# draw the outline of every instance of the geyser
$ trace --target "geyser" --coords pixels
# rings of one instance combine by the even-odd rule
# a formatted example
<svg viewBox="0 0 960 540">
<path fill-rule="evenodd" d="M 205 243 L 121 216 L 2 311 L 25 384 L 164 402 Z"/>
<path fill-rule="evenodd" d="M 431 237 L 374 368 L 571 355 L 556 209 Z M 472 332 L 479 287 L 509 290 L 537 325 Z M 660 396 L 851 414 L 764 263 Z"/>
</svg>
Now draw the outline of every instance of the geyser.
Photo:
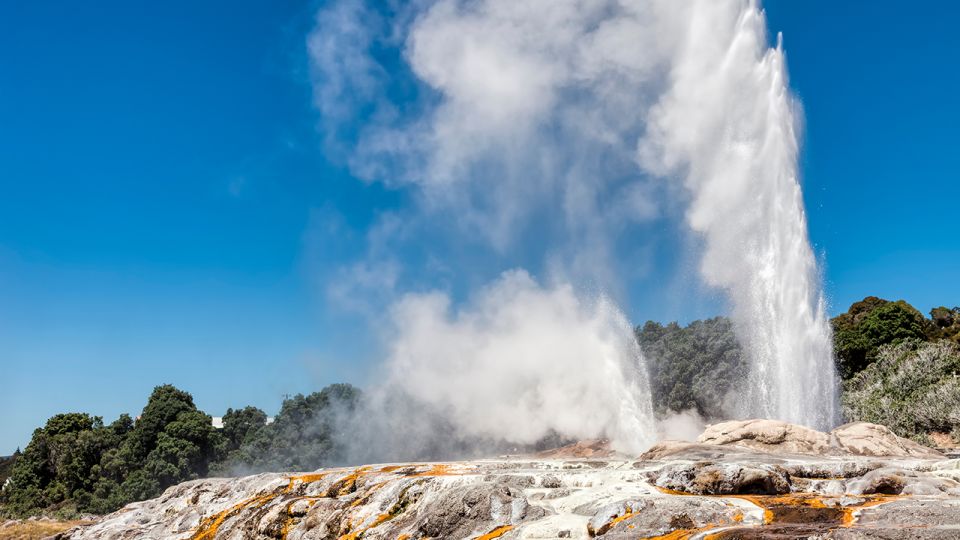
<svg viewBox="0 0 960 540">
<path fill-rule="evenodd" d="M 425 0 L 407 3 L 345 0 L 324 6 L 310 40 L 317 103 L 328 133 L 350 136 L 347 161 L 356 176 L 416 193 L 412 209 L 390 213 L 372 237 L 363 268 L 392 267 L 400 253 L 428 253 L 387 281 L 394 292 L 432 290 L 454 277 L 470 288 L 489 283 L 463 307 L 447 291 L 399 297 L 391 312 L 410 322 L 389 340 L 388 385 L 399 392 L 415 395 L 463 433 L 525 441 L 552 430 L 568 437 L 612 436 L 628 448 L 653 436 L 648 389 L 642 376 L 632 373 L 640 359 L 631 331 L 609 299 L 582 292 L 600 290 L 623 299 L 635 267 L 648 263 L 641 248 L 651 220 L 677 218 L 703 239 L 702 278 L 729 295 L 735 327 L 753 366 L 737 415 L 774 418 L 828 429 L 835 422 L 837 385 L 815 258 L 809 243 L 797 167 L 800 110 L 789 91 L 782 47 L 768 46 L 763 11 L 752 0 Z M 683 217 L 671 215 L 678 191 L 689 205 Z M 523 272 L 495 278 L 507 268 L 529 268 L 535 279 Z M 397 63 L 413 84 L 396 83 Z M 409 103 L 395 103 L 397 95 L 414 96 Z"/>
<path fill-rule="evenodd" d="M 832 341 L 813 253 L 809 243 L 797 163 L 800 107 L 789 91 L 781 37 L 773 50 L 767 47 L 765 17 L 755 1 L 693 1 L 686 30 L 671 64 L 668 89 L 651 112 L 647 134 L 641 142 L 641 162 L 653 172 L 678 175 L 694 197 L 686 217 L 691 227 L 706 237 L 701 272 L 707 283 L 727 290 L 733 306 L 733 320 L 753 367 L 740 414 L 785 420 L 821 429 L 831 429 L 837 421 L 837 381 L 833 360 Z"/>
</svg>

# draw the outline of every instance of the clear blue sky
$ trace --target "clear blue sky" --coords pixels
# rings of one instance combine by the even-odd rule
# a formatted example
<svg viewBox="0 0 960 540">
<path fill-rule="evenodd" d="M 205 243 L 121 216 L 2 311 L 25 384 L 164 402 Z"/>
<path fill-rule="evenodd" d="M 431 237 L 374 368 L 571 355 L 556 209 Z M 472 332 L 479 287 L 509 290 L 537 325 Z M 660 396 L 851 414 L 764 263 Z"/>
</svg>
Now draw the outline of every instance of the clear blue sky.
<svg viewBox="0 0 960 540">
<path fill-rule="evenodd" d="M 0 13 L 0 311 L 0 455 L 27 443 L 31 430 L 53 413 L 80 410 L 113 419 L 121 412 L 137 413 L 154 385 L 170 382 L 193 393 L 199 406 L 213 415 L 250 403 L 275 413 L 284 394 L 312 391 L 337 380 L 362 383 L 371 360 L 368 336 L 359 320 L 328 310 L 322 291 L 336 264 L 357 255 L 357 241 L 379 212 L 408 205 L 409 194 L 358 181 L 326 159 L 312 98 L 305 45 L 317 4 L 290 0 L 134 3 L 121 1 L 49 2 L 5 2 Z M 960 99 L 960 49 L 953 26 L 960 8 L 949 2 L 848 2 L 769 0 L 767 8 L 771 30 L 784 32 L 792 85 L 804 104 L 807 123 L 802 168 L 812 240 L 825 259 L 825 286 L 835 314 L 866 295 L 905 299 L 925 312 L 935 305 L 960 305 Z M 633 319 L 690 319 L 711 314 L 711 302 L 685 307 L 641 288 L 628 309 Z M 333 214 L 340 232 L 318 244 L 312 232 Z"/>
</svg>

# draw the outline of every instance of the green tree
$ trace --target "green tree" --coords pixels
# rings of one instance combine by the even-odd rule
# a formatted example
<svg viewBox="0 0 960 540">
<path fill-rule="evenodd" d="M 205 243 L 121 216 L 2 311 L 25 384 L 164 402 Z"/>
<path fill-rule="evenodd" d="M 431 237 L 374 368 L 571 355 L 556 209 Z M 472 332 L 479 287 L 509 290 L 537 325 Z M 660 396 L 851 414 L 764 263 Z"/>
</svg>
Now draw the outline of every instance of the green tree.
<svg viewBox="0 0 960 540">
<path fill-rule="evenodd" d="M 247 431 L 240 447 L 232 453 L 229 462 L 223 465 L 223 469 L 240 468 L 247 470 L 312 470 L 320 467 L 343 462 L 346 458 L 342 444 L 360 396 L 356 388 L 347 384 L 333 384 L 319 391 L 305 396 L 300 394 L 285 400 L 273 423 L 262 428 Z"/>
<path fill-rule="evenodd" d="M 127 439 L 125 447 L 129 460 L 133 463 L 141 463 L 156 445 L 158 437 L 168 424 L 174 422 L 181 413 L 196 411 L 196 407 L 190 394 L 168 384 L 155 388 L 141 414 L 137 419 Z"/>
<path fill-rule="evenodd" d="M 91 486 L 90 470 L 98 460 L 106 442 L 103 436 L 104 429 L 100 418 L 81 413 L 68 413 L 52 416 L 43 427 L 35 430 L 30 442 L 13 467 L 10 485 L 4 491 L 5 501 L 18 513 L 27 513 L 51 506 L 72 502 L 75 497 L 86 492 Z"/>
<path fill-rule="evenodd" d="M 951 340 L 956 343 L 960 343 L 960 307 L 955 307 L 951 309 L 941 306 L 932 309 L 930 313 L 932 321 L 938 330 L 940 338 Z"/>
<path fill-rule="evenodd" d="M 248 406 L 237 410 L 230 408 L 223 417 L 223 428 L 222 432 L 227 441 L 228 451 L 234 451 L 250 440 L 254 439 L 261 430 L 265 429 L 267 422 L 267 415 L 259 408 Z"/>
<path fill-rule="evenodd" d="M 725 401 L 734 383 L 745 378 L 746 368 L 741 349 L 728 318 L 721 317 L 696 321 L 683 328 L 675 322 L 664 325 L 651 321 L 636 329 L 636 335 L 646 358 L 650 374 L 652 398 L 658 409 L 677 411 L 694 408 L 702 415 L 709 418 L 721 418 L 725 416 Z"/>
<path fill-rule="evenodd" d="M 937 335 L 938 332 L 934 325 L 912 306 L 903 300 L 892 302 L 875 297 L 868 297 L 863 300 L 853 304 L 847 312 L 833 319 L 834 339 L 835 352 L 837 356 L 838 370 L 842 378 L 848 379 L 876 360 L 878 348 L 886 344 L 896 344 L 910 339 L 926 340 Z"/>
<path fill-rule="evenodd" d="M 50 418 L 43 428 L 35 430 L 32 439 L 13 467 L 10 484 L 2 493 L 3 500 L 16 515 L 72 509 L 81 512 L 104 513 L 112 511 L 131 501 L 154 497 L 167 487 L 181 481 L 206 476 L 212 464 L 221 459 L 227 443 L 211 424 L 211 418 L 195 408 L 191 395 L 168 385 L 156 387 L 137 422 L 125 414 L 106 427 L 100 418 L 81 413 L 60 414 Z"/>
<path fill-rule="evenodd" d="M 125 443 L 118 454 L 106 456 L 111 461 L 103 464 L 103 468 L 118 472 L 123 479 L 120 485 L 121 498 L 127 500 L 139 500 L 157 496 L 167 487 L 185 480 L 206 476 L 211 465 L 222 457 L 225 446 L 223 438 L 212 425 L 211 417 L 198 410 L 195 406 L 191 395 L 170 385 L 163 385 L 155 388 L 136 423 L 130 428 L 125 422 L 115 428 L 119 430 L 129 429 Z M 103 484 L 102 489 L 107 490 L 113 486 Z"/>
</svg>

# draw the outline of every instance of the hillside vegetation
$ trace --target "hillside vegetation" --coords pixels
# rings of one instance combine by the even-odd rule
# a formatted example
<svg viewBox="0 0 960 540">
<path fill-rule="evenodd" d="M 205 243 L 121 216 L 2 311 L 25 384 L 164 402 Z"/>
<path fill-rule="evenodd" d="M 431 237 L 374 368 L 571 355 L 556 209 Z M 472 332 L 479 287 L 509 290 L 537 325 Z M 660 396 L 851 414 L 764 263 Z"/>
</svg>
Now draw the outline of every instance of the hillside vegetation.
<svg viewBox="0 0 960 540">
<path fill-rule="evenodd" d="M 901 343 L 881 346 L 875 356 L 875 360 L 863 370 L 857 373 L 844 384 L 843 401 L 845 415 L 852 420 L 862 420 L 886 425 L 898 434 L 927 443 L 942 442 L 951 438 L 956 442 L 960 441 L 960 346 L 948 339 L 925 343 L 916 340 L 908 340 Z M 943 434 L 939 441 L 930 441 L 931 434 Z"/>
<path fill-rule="evenodd" d="M 846 420 L 875 422 L 887 425 L 899 435 L 934 445 L 960 444 L 960 381 L 957 377 L 960 364 L 960 308 L 935 307 L 928 318 L 904 300 L 890 301 L 875 297 L 868 297 L 851 305 L 848 311 L 832 319 L 837 368 L 841 377 L 843 412 Z M 743 380 L 747 367 L 728 318 L 719 317 L 702 321 L 695 321 L 684 327 L 674 323 L 664 325 L 651 321 L 635 329 L 649 368 L 654 403 L 660 413 L 694 408 L 708 420 L 723 419 L 732 411 L 726 400 L 737 382 Z"/>
</svg>

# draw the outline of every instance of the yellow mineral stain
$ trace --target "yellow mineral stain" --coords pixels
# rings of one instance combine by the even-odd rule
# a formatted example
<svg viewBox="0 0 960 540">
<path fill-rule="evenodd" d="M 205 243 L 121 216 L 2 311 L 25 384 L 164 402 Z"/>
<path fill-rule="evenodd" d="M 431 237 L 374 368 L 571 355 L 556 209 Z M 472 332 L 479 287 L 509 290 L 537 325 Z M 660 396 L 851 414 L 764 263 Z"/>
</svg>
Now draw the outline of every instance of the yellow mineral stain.
<svg viewBox="0 0 960 540">
<path fill-rule="evenodd" d="M 286 491 L 288 492 L 293 489 L 294 485 L 298 482 L 305 484 L 316 482 L 324 478 L 329 473 L 312 473 L 288 477 L 288 485 Z"/>
<path fill-rule="evenodd" d="M 627 507 L 627 511 L 622 515 L 615 518 L 608 523 L 606 528 L 607 530 L 611 529 L 621 522 L 635 516 L 638 512 L 633 511 L 631 507 Z"/>
<path fill-rule="evenodd" d="M 664 535 L 646 538 L 643 540 L 686 540 L 698 531 L 695 529 L 678 529 Z"/>
<path fill-rule="evenodd" d="M 364 533 L 391 519 L 394 515 L 389 513 L 385 513 L 377 516 L 370 525 L 358 531 L 351 532 L 347 534 L 340 536 L 338 540 L 356 540 L 361 537 Z"/>
<path fill-rule="evenodd" d="M 191 540 L 213 540 L 223 522 L 247 508 L 257 508 L 264 505 L 269 501 L 277 497 L 277 494 L 269 494 L 252 497 L 241 502 L 226 510 L 220 512 L 202 520 L 193 536 L 191 536 Z"/>
<path fill-rule="evenodd" d="M 703 527 L 691 529 L 677 529 L 663 535 L 653 537 L 649 537 L 643 540 L 687 540 L 698 534 L 706 532 L 719 526 L 712 523 L 710 523 Z"/>
<path fill-rule="evenodd" d="M 335 481 L 331 487 L 327 490 L 326 495 L 328 496 L 339 497 L 347 495 L 354 491 L 357 480 L 362 476 L 368 473 L 371 468 L 366 466 L 354 470 L 353 472 Z M 334 487 L 338 487 L 335 494 L 332 491 Z"/>
<path fill-rule="evenodd" d="M 750 502 L 763 510 L 763 525 L 769 525 L 777 521 L 774 509 L 807 507 L 817 509 L 836 508 L 842 512 L 840 521 L 835 525 L 845 527 L 853 527 L 856 522 L 856 512 L 904 497 L 899 495 L 864 495 L 859 497 L 866 500 L 861 504 L 841 507 L 836 504 L 827 504 L 839 498 L 811 493 L 796 493 L 783 495 L 702 495 L 707 497 L 730 498 L 736 498 Z M 696 534 L 705 532 L 719 525 L 710 525 L 701 529 L 691 530 L 679 530 L 664 536 L 654 537 L 658 540 L 684 540 Z M 664 494 L 682 496 L 690 496 L 692 494 L 660 488 L 656 488 Z M 714 534 L 708 534 L 704 536 L 704 540 L 716 540 L 725 536 L 721 531 Z M 735 522 L 742 523 L 744 519 L 743 511 L 738 511 L 733 518 Z M 829 526 L 829 522 L 823 525 Z"/>
<path fill-rule="evenodd" d="M 856 522 L 856 517 L 855 513 L 860 510 L 871 507 L 902 498 L 904 496 L 894 495 L 872 495 L 868 496 L 863 496 L 868 499 L 862 504 L 846 507 L 843 510 L 842 525 L 845 527 L 853 526 Z"/>
<path fill-rule="evenodd" d="M 426 477 L 449 476 L 460 476 L 466 474 L 462 471 L 456 469 L 452 464 L 444 464 L 433 464 L 430 469 L 409 475 L 415 477 Z"/>
<path fill-rule="evenodd" d="M 478 537 L 476 540 L 491 540 L 499 537 L 508 532 L 515 527 L 511 525 L 504 525 L 497 528 L 488 533 Z"/>
<path fill-rule="evenodd" d="M 286 518 L 281 528 L 280 535 L 281 533 L 281 540 L 286 540 L 290 529 L 293 525 L 296 519 L 291 515 L 291 511 L 292 505 L 297 501 L 296 499 L 287 503 L 285 508 Z"/>
</svg>

